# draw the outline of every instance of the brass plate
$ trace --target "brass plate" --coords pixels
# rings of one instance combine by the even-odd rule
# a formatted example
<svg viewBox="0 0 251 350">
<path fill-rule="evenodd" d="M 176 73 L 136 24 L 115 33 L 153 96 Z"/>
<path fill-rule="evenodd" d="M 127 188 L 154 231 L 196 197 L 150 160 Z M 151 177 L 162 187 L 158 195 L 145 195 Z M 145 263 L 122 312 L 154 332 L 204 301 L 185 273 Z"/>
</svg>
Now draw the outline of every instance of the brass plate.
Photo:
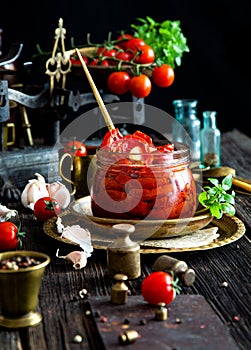
<svg viewBox="0 0 251 350">
<path fill-rule="evenodd" d="M 214 218 L 208 226 L 217 226 L 218 228 L 219 238 L 210 244 L 204 245 L 198 247 L 174 248 L 170 248 L 148 247 L 147 244 L 148 240 L 144 241 L 141 245 L 141 254 L 157 254 L 169 252 L 179 252 L 194 251 L 207 250 L 221 247 L 234 242 L 241 238 L 245 233 L 246 229 L 244 223 L 239 219 L 234 216 L 225 215 L 219 220 Z M 56 222 L 57 218 L 53 217 L 44 223 L 43 228 L 45 233 L 52 238 L 64 243 L 70 244 L 77 245 L 77 244 L 67 239 L 61 238 L 58 232 L 57 233 Z M 91 232 L 92 238 L 92 242 L 94 249 L 106 249 L 107 245 L 112 242 L 108 240 L 100 241 L 102 240 L 95 240 L 95 233 Z M 180 241 L 184 238 L 180 237 Z M 159 243 L 162 240 L 158 240 Z"/>
<path fill-rule="evenodd" d="M 197 212 L 192 218 L 184 219 L 160 220 L 125 220 L 101 218 L 93 216 L 91 210 L 91 201 L 90 196 L 86 196 L 71 203 L 69 207 L 69 211 L 83 221 L 84 225 L 92 232 L 94 230 L 102 235 L 106 228 L 111 228 L 113 225 L 122 223 L 134 225 L 135 229 L 134 239 L 138 241 L 143 241 L 149 238 L 160 239 L 181 236 L 192 233 L 207 226 L 211 222 L 213 218 L 209 211 L 205 208 Z"/>
</svg>

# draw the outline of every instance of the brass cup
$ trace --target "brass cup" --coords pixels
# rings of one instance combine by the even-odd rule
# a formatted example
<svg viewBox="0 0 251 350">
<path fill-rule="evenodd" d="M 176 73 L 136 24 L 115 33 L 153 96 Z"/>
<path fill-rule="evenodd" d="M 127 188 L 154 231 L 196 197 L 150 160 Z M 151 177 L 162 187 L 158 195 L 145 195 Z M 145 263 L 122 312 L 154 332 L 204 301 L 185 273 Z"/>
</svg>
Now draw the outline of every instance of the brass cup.
<svg viewBox="0 0 251 350">
<path fill-rule="evenodd" d="M 0 260 L 17 256 L 28 256 L 40 261 L 42 262 L 36 266 L 32 266 L 25 268 L 21 268 L 17 270 L 12 270 L 10 269 L 6 270 L 0 269 L 0 326 L 8 328 L 19 328 L 38 325 L 42 319 L 42 315 L 38 312 L 36 310 L 38 302 L 39 291 L 46 266 L 50 263 L 50 257 L 43 253 L 32 251 L 13 251 L 7 252 L 0 253 Z"/>
<path fill-rule="evenodd" d="M 89 195 L 90 193 L 89 187 L 91 186 L 91 183 L 96 170 L 96 146 L 87 146 L 87 156 L 73 156 L 69 153 L 64 153 L 60 159 L 59 164 L 59 171 L 60 175 L 66 182 L 70 183 L 73 187 L 71 194 L 76 198 L 81 198 Z M 65 169 L 66 162 L 65 161 L 66 158 L 70 158 L 71 162 L 70 169 Z M 66 172 L 68 175 L 67 177 Z"/>
</svg>

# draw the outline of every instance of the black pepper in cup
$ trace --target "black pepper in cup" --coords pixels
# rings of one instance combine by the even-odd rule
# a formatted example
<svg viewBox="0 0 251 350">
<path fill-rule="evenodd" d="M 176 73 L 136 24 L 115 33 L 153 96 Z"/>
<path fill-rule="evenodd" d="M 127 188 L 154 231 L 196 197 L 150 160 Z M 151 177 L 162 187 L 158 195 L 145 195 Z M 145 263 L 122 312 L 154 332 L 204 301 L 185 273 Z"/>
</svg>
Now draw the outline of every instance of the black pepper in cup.
<svg viewBox="0 0 251 350">
<path fill-rule="evenodd" d="M 34 258 L 27 256 L 14 256 L 16 257 L 7 258 L 0 261 L 0 269 L 5 270 L 18 270 L 22 268 L 26 268 L 30 267 L 35 266 L 41 263 L 41 261 L 37 260 Z"/>
</svg>

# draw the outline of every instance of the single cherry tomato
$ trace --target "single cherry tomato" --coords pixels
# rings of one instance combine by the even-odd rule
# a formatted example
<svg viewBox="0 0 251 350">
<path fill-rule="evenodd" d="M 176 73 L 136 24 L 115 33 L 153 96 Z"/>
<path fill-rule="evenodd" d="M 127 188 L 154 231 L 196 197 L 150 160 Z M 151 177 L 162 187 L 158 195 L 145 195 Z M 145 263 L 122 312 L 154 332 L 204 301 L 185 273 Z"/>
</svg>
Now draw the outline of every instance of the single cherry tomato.
<svg viewBox="0 0 251 350">
<path fill-rule="evenodd" d="M 143 281 L 141 287 L 141 292 L 144 299 L 149 303 L 153 305 L 156 305 L 160 303 L 168 304 L 172 302 L 175 298 L 178 292 L 179 294 L 180 288 L 177 284 L 179 279 L 174 280 L 171 274 L 163 271 L 156 271 L 147 276 Z"/>
<path fill-rule="evenodd" d="M 148 45 L 146 45 L 141 48 L 140 49 L 140 54 L 135 58 L 135 62 L 141 64 L 148 64 L 153 63 L 155 59 L 155 55 L 154 51 L 152 47 Z"/>
<path fill-rule="evenodd" d="M 106 57 L 115 57 L 115 56 L 117 52 L 115 49 L 108 49 L 104 47 L 100 47 L 97 51 L 97 56 Z"/>
<path fill-rule="evenodd" d="M 5 222 L 0 222 L 0 251 L 3 251 L 14 250 L 20 246 L 20 248 L 22 244 L 21 237 L 24 237 L 25 233 L 23 232 L 19 232 L 19 230 L 17 226 L 13 223 L 9 221 L 3 221 Z"/>
<path fill-rule="evenodd" d="M 109 90 L 114 93 L 120 95 L 125 94 L 129 89 L 130 76 L 127 72 L 123 71 L 118 71 L 120 72 L 114 72 L 109 75 L 107 83 Z"/>
<path fill-rule="evenodd" d="M 54 199 L 50 197 L 42 197 L 35 202 L 34 207 L 34 215 L 38 221 L 43 222 L 47 221 L 47 220 L 60 214 L 61 210 L 61 209 L 56 199 Z"/>
<path fill-rule="evenodd" d="M 123 138 L 123 137 L 118 128 L 116 128 L 108 131 L 104 136 L 103 140 L 101 144 L 101 148 L 110 145 L 116 141 L 117 141 Z"/>
<path fill-rule="evenodd" d="M 87 151 L 86 147 L 82 142 L 77 140 L 72 140 L 74 141 L 69 141 L 65 147 L 64 146 L 64 151 L 65 153 L 69 153 L 73 156 L 85 156 L 87 155 Z"/>
<path fill-rule="evenodd" d="M 120 61 L 130 62 L 132 58 L 132 54 L 128 52 L 122 51 L 118 51 L 118 52 L 115 57 L 120 60 L 122 60 Z"/>
<path fill-rule="evenodd" d="M 173 68 L 170 65 L 166 64 L 162 64 L 162 65 L 158 67 L 158 66 L 154 68 L 152 74 L 152 78 L 155 84 L 160 87 L 169 87 L 173 83 L 175 76 Z"/>
<path fill-rule="evenodd" d="M 144 75 L 146 74 L 140 74 L 142 75 L 134 76 L 130 79 L 129 89 L 132 95 L 138 98 L 142 98 L 146 97 L 150 94 L 152 86 L 151 81 L 148 76 Z"/>
<path fill-rule="evenodd" d="M 129 39 L 126 44 L 126 50 L 132 51 L 135 52 L 143 48 L 146 44 L 144 40 L 140 38 L 131 38 L 133 39 Z"/>
</svg>

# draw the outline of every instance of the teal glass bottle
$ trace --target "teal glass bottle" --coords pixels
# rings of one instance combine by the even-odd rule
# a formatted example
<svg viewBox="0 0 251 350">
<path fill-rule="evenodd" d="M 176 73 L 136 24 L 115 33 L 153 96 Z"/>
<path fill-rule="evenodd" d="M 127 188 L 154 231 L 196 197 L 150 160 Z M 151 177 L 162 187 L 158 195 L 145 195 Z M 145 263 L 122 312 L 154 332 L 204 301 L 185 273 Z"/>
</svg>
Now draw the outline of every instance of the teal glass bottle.
<svg viewBox="0 0 251 350">
<path fill-rule="evenodd" d="M 173 101 L 175 116 L 176 121 L 172 124 L 172 136 L 174 141 L 181 142 L 189 145 L 190 149 L 190 155 L 191 161 L 200 161 L 200 138 L 201 122 L 197 116 L 197 105 L 198 101 L 194 99 L 181 99 Z"/>
<path fill-rule="evenodd" d="M 203 128 L 201 131 L 201 164 L 206 167 L 210 166 L 211 167 L 219 167 L 221 163 L 221 134 L 220 130 L 216 127 L 216 111 L 203 111 Z"/>
</svg>

